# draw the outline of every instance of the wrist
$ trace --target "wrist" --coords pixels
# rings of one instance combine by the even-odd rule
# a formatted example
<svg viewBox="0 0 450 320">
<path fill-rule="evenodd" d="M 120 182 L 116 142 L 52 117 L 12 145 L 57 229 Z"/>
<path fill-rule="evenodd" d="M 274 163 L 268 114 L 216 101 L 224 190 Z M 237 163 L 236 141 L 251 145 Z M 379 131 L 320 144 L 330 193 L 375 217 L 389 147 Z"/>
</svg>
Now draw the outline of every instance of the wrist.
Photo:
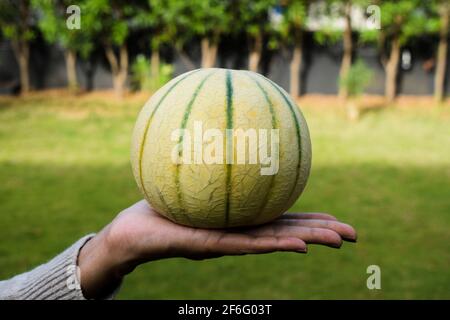
<svg viewBox="0 0 450 320">
<path fill-rule="evenodd" d="M 111 247 L 108 242 L 103 230 L 84 244 L 80 251 L 78 258 L 78 266 L 80 270 L 80 286 L 85 297 L 89 299 L 102 298 L 112 293 L 113 291 L 120 283 L 125 274 L 123 272 L 125 263 L 122 259 L 122 256 Z"/>
</svg>

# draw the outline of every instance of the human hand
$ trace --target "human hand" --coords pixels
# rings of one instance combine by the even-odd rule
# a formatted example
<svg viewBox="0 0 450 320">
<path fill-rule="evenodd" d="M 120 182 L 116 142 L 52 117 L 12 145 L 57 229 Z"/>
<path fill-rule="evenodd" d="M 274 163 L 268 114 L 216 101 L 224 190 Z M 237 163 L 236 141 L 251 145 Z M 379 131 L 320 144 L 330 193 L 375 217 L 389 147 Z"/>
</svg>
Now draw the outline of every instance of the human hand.
<svg viewBox="0 0 450 320">
<path fill-rule="evenodd" d="M 237 255 L 267 253 L 278 251 L 287 251 L 303 253 L 307 253 L 307 244 L 321 244 L 336 248 L 341 246 L 343 240 L 356 242 L 356 232 L 351 226 L 340 222 L 333 216 L 321 213 L 287 213 L 270 223 L 259 226 L 222 230 L 200 229 L 183 226 L 175 223 L 155 212 L 146 201 L 142 200 L 121 212 L 117 217 L 81 249 L 78 261 L 81 273 L 80 280 L 84 295 L 89 298 L 101 297 L 115 287 L 125 275 L 131 272 L 137 265 L 150 261 L 174 257 L 181 257 L 197 260 L 220 257 L 226 255 Z"/>
</svg>

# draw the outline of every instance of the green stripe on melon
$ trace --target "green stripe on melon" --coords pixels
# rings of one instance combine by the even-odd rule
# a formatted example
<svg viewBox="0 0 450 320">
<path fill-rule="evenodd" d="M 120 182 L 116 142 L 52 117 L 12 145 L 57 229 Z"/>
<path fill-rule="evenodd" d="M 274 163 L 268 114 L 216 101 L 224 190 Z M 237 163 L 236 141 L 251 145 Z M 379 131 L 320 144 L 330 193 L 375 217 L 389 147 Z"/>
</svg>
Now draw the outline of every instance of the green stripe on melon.
<svg viewBox="0 0 450 320">
<path fill-rule="evenodd" d="M 297 168 L 296 182 L 292 191 L 290 195 L 290 199 L 294 198 L 297 199 L 299 195 L 296 191 L 297 188 L 300 187 L 300 191 L 299 193 L 303 192 L 304 188 L 306 185 L 306 179 L 303 183 L 302 177 L 304 179 L 309 177 L 311 164 L 311 146 L 309 132 L 306 122 L 302 114 L 299 109 L 296 105 L 292 100 L 289 95 L 285 90 L 269 79 L 265 78 L 280 94 L 283 98 L 291 111 L 293 116 L 295 120 L 297 133 L 297 140 L 299 151 L 299 158 Z M 302 140 L 306 142 L 302 144 Z M 299 180 L 302 182 L 299 184 Z M 302 131 L 301 126 L 303 129 Z"/>
<path fill-rule="evenodd" d="M 233 129 L 233 96 L 232 75 L 231 71 L 227 69 L 226 74 L 226 129 Z M 230 195 L 232 191 L 231 188 L 231 184 L 232 164 L 225 164 L 226 176 L 226 187 L 225 212 L 225 216 L 224 227 L 227 227 L 229 225 L 230 215 Z M 229 136 L 226 136 L 226 149 L 227 155 L 231 154 L 233 146 L 232 141 Z"/>
<path fill-rule="evenodd" d="M 279 126 L 273 104 L 267 92 L 264 88 L 256 78 L 252 76 L 252 72 L 251 74 L 250 72 L 246 74 L 251 78 L 252 78 L 255 83 L 259 89 L 260 89 L 264 96 L 265 100 L 267 103 L 270 114 L 271 114 L 272 126 L 273 129 L 279 129 Z M 273 175 L 271 178 L 270 188 L 267 193 L 264 197 L 264 199 L 261 203 L 261 206 L 259 210 L 259 214 L 255 216 L 255 219 L 258 219 L 259 215 L 263 212 L 270 197 L 271 192 L 273 188 L 275 180 Z"/>
<path fill-rule="evenodd" d="M 148 130 L 152 121 L 153 116 L 156 111 L 169 93 L 177 86 L 177 84 L 186 78 L 193 73 L 194 73 L 200 70 L 196 70 L 180 76 L 174 79 L 166 86 L 170 85 L 168 89 L 165 91 L 161 89 L 159 92 L 164 92 L 161 97 L 155 105 L 153 109 L 152 107 L 153 99 L 159 95 L 155 94 L 144 107 L 139 116 L 137 124 L 135 130 L 135 136 L 137 132 L 138 134 L 139 120 L 143 118 L 146 118 L 145 128 L 139 143 L 139 152 L 138 165 L 139 175 L 138 173 L 139 181 L 139 186 L 142 190 L 144 194 L 146 194 L 145 187 L 143 183 L 142 176 L 142 156 L 145 146 L 146 139 Z M 150 115 L 148 117 L 145 115 L 151 107 Z M 133 141 L 134 139 L 137 137 L 133 137 Z"/>
<path fill-rule="evenodd" d="M 268 79 L 267 78 L 268 81 L 279 93 L 281 95 L 288 106 L 293 118 L 295 122 L 296 133 L 297 139 L 297 145 L 299 152 L 299 154 L 297 164 L 296 180 L 290 193 L 290 197 L 295 191 L 295 187 L 296 189 L 298 179 L 299 179 L 301 163 L 302 154 L 301 147 L 301 134 L 299 122 L 295 109 L 297 109 L 290 100 L 283 92 L 281 88 L 270 80 Z"/>
<path fill-rule="evenodd" d="M 133 135 L 131 161 L 135 177 L 139 187 L 150 204 L 159 212 L 177 223 L 198 227 L 215 228 L 232 227 L 265 223 L 279 216 L 292 205 L 304 189 L 310 170 L 311 150 L 308 129 L 299 109 L 283 89 L 262 76 L 252 72 L 211 68 L 213 69 L 200 69 L 176 78 L 157 91 L 144 107 L 138 118 Z M 235 151 L 235 141 L 224 135 L 226 129 L 278 129 L 280 141 L 279 148 L 280 158 L 278 174 L 263 177 L 260 173 L 261 164 L 225 164 L 227 149 Z M 176 164 L 171 161 L 171 153 L 177 141 L 171 141 L 171 133 L 177 129 L 184 128 L 192 133 L 195 121 L 202 121 L 204 133 L 206 129 L 219 129 L 224 134 L 222 164 Z M 203 152 L 207 149 L 211 142 L 203 142 Z M 189 149 L 180 151 L 189 156 Z M 191 158 L 195 152 L 191 147 Z M 178 142 L 184 142 L 182 137 Z"/>
<path fill-rule="evenodd" d="M 188 104 L 187 105 L 185 113 L 184 113 L 182 122 L 180 126 L 181 129 L 186 129 L 186 125 L 190 115 L 191 110 L 196 98 L 203 86 L 206 81 L 214 72 L 213 71 L 206 75 L 197 87 L 194 92 Z M 175 184 L 177 188 L 178 203 L 179 207 L 183 208 L 183 193 L 181 189 L 181 183 L 179 177 L 180 164 L 178 164 L 176 168 L 175 180 Z M 183 140 L 183 136 L 180 136 L 178 143 L 182 144 Z M 183 149 L 181 149 L 180 156 L 183 157 Z"/>
</svg>

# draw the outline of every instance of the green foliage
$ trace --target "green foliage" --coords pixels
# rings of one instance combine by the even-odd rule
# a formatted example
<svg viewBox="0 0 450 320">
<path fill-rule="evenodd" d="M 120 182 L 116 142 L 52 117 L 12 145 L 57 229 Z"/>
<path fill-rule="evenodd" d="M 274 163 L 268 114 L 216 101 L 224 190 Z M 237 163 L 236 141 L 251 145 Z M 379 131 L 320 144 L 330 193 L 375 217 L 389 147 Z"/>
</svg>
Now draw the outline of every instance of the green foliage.
<svg viewBox="0 0 450 320">
<path fill-rule="evenodd" d="M 308 19 L 308 15 L 309 7 L 312 1 L 306 0 L 289 0 L 281 7 L 282 11 L 282 19 L 280 25 L 271 27 L 271 37 L 269 45 L 273 49 L 278 47 L 282 44 L 291 44 L 300 41 L 300 37 L 306 26 Z"/>
<path fill-rule="evenodd" d="M 426 8 L 426 13 L 427 17 L 425 25 L 425 32 L 429 34 L 435 34 L 440 32 L 442 22 L 441 19 L 441 15 L 442 11 L 446 11 L 448 15 L 450 11 L 450 3 L 446 0 L 430 0 L 427 4 Z"/>
<path fill-rule="evenodd" d="M 233 19 L 233 23 L 238 27 L 237 30 L 242 30 L 251 37 L 255 37 L 257 35 L 261 33 L 269 32 L 272 26 L 269 20 L 268 15 L 269 10 L 279 3 L 275 0 L 240 0 L 235 2 L 238 17 L 237 21 Z"/>
<path fill-rule="evenodd" d="M 130 29 L 133 25 L 133 18 L 135 15 L 142 7 L 142 2 L 130 0 L 83 0 L 80 4 L 82 15 L 82 30 L 105 45 L 115 45 L 119 46 L 125 43 L 130 31 Z"/>
<path fill-rule="evenodd" d="M 315 41 L 321 45 L 324 45 L 328 43 L 335 43 L 342 39 L 343 32 L 341 30 L 337 30 L 331 27 L 325 27 L 319 31 L 314 32 L 313 36 Z"/>
<path fill-rule="evenodd" d="M 66 9 L 74 2 L 70 0 L 32 0 L 33 7 L 39 12 L 40 18 L 38 22 L 38 26 L 44 37 L 49 43 L 59 43 L 64 48 L 80 53 L 83 57 L 87 57 L 93 48 L 93 42 L 90 38 L 89 33 L 84 29 L 88 29 L 84 23 L 83 28 L 77 29 L 69 29 L 66 24 L 68 16 Z"/>
<path fill-rule="evenodd" d="M 189 4 L 191 19 L 190 27 L 195 35 L 199 35 L 201 37 L 207 37 L 216 40 L 219 35 L 223 34 L 229 30 L 231 26 L 232 16 L 231 18 L 230 10 L 231 2 L 226 0 L 193 0 L 186 2 Z"/>
<path fill-rule="evenodd" d="M 150 43 L 152 50 L 157 50 L 164 44 L 169 43 L 174 37 L 176 32 L 176 28 L 171 22 L 171 14 L 168 9 L 169 9 L 168 5 L 169 1 L 159 0 L 148 0 L 148 1 L 144 9 L 137 12 L 134 18 L 134 23 L 141 28 L 150 28 L 151 32 L 150 39 Z"/>
<path fill-rule="evenodd" d="M 36 36 L 34 12 L 33 11 L 29 0 L 0 0 L 0 33 L 2 33 L 5 38 L 17 41 L 30 41 Z"/>
<path fill-rule="evenodd" d="M 158 50 L 164 44 L 172 44 L 179 48 L 189 41 L 197 37 L 207 37 L 214 41 L 218 41 L 220 35 L 224 34 L 230 30 L 231 15 L 229 11 L 232 2 L 225 0 L 194 0 L 190 1 L 178 0 L 148 0 L 144 9 L 137 12 L 133 20 L 139 27 L 149 27 L 151 31 L 150 41 L 152 49 Z"/>
<path fill-rule="evenodd" d="M 172 78 L 174 69 L 172 65 L 168 64 L 161 63 L 159 67 L 159 78 L 154 78 L 151 74 L 151 65 L 149 60 L 143 55 L 138 55 L 132 65 L 131 68 L 132 75 L 131 80 L 132 90 L 143 90 L 151 92 L 154 92 L 166 83 Z"/>
<path fill-rule="evenodd" d="M 377 42 L 380 36 L 380 34 L 379 30 L 373 29 L 367 29 L 369 30 L 365 30 L 360 33 L 359 40 L 362 43 L 370 43 Z"/>
<path fill-rule="evenodd" d="M 338 19 L 345 17 L 345 7 L 347 3 L 354 4 L 359 1 L 345 0 L 327 0 L 321 5 L 316 7 L 316 11 L 310 12 L 310 18 L 321 18 L 325 15 L 328 19 L 328 24 L 322 26 L 321 30 L 315 30 L 313 36 L 315 41 L 320 44 L 323 45 L 327 43 L 335 43 L 342 39 L 344 28 L 337 28 L 333 23 Z"/>
<path fill-rule="evenodd" d="M 194 2 L 192 6 L 190 2 L 181 0 L 148 0 L 143 9 L 137 12 L 133 19 L 134 24 L 139 28 L 151 28 L 151 34 L 149 38 L 152 49 L 157 51 L 163 44 L 169 44 L 174 46 L 180 48 L 187 42 L 191 40 L 199 31 L 199 22 L 194 19 L 193 14 L 193 5 L 197 6 L 200 4 Z M 209 14 L 206 11 L 205 15 Z"/>
<path fill-rule="evenodd" d="M 170 41 L 172 41 L 175 47 L 181 49 L 188 41 L 192 40 L 192 38 L 194 33 L 191 29 L 192 17 L 190 12 L 189 1 L 179 0 L 159 0 L 166 3 L 165 8 L 163 14 L 168 27 L 169 33 L 171 37 Z"/>
<path fill-rule="evenodd" d="M 289 1 L 285 9 L 286 10 L 284 16 L 283 22 L 281 25 L 285 36 L 288 36 L 289 32 L 293 30 L 304 28 L 307 22 L 308 12 L 308 6 L 310 2 L 305 0 L 293 0 Z"/>
<path fill-rule="evenodd" d="M 386 38 L 396 35 L 402 44 L 406 43 L 411 38 L 424 33 L 427 29 L 427 17 L 425 9 L 426 8 L 424 0 L 385 0 L 375 3 L 380 7 L 381 15 L 381 29 L 379 30 L 375 29 L 363 31 L 360 39 L 365 42 L 369 42 L 378 41 L 381 34 Z"/>
<path fill-rule="evenodd" d="M 373 73 L 362 60 L 357 60 L 350 68 L 346 75 L 339 80 L 339 86 L 347 91 L 349 97 L 355 97 L 361 95 L 370 83 L 371 79 L 372 79 Z"/>
</svg>

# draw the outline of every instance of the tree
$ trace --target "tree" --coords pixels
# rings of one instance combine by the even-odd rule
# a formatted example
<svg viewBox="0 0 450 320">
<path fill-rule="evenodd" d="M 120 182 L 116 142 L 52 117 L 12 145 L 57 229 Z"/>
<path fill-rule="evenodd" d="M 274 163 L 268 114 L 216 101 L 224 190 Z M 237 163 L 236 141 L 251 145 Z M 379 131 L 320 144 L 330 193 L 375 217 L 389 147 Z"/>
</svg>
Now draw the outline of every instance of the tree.
<svg viewBox="0 0 450 320">
<path fill-rule="evenodd" d="M 314 39 L 321 44 L 326 43 L 334 43 L 342 39 L 343 45 L 343 51 L 339 74 L 339 80 L 340 82 L 347 78 L 347 75 L 352 65 L 354 44 L 352 34 L 353 29 L 352 24 L 352 9 L 355 1 L 349 0 L 328 0 L 326 3 L 326 11 L 324 10 L 329 17 L 331 17 L 331 24 L 325 26 L 321 26 L 321 29 L 314 31 Z M 339 97 L 346 99 L 348 96 L 348 86 L 339 85 Z M 344 18 L 344 26 L 342 30 L 333 23 L 340 18 Z"/>
<path fill-rule="evenodd" d="M 168 5 L 169 1 L 165 0 L 148 0 L 147 4 L 143 10 L 138 11 L 134 19 L 137 25 L 142 28 L 149 28 L 151 53 L 150 66 L 151 70 L 150 74 L 152 78 L 157 79 L 159 78 L 160 61 L 160 49 L 164 44 L 168 44 L 174 35 L 174 29 L 170 24 L 170 14 Z"/>
<path fill-rule="evenodd" d="M 67 25 L 69 16 L 68 11 L 73 1 L 67 0 L 33 0 L 33 6 L 40 12 L 41 16 L 38 23 L 38 26 L 46 40 L 50 43 L 57 43 L 61 45 L 64 50 L 66 65 L 67 80 L 69 89 L 74 90 L 78 88 L 78 84 L 76 72 L 76 67 L 77 55 L 80 54 L 84 57 L 87 57 L 92 48 L 92 42 L 88 37 L 88 33 L 80 28 L 71 28 Z"/>
<path fill-rule="evenodd" d="M 365 40 L 372 40 L 376 39 L 378 41 L 381 59 L 386 74 L 385 87 L 385 95 L 388 102 L 392 102 L 395 98 L 397 93 L 397 87 L 398 73 L 401 50 L 402 46 L 412 37 L 419 35 L 425 31 L 426 17 L 422 8 L 422 0 L 383 0 L 375 3 L 380 7 L 381 17 L 381 30 L 374 29 L 363 32 L 362 37 Z"/>
<path fill-rule="evenodd" d="M 438 15 L 439 42 L 438 46 L 437 55 L 437 59 L 434 83 L 434 94 L 436 101 L 441 102 L 444 98 L 445 94 L 445 90 L 444 86 L 445 82 L 445 75 L 447 66 L 448 44 L 449 31 L 450 27 L 449 23 L 450 15 L 450 3 L 445 0 L 437 0 L 433 5 L 433 9 Z"/>
<path fill-rule="evenodd" d="M 232 21 L 230 11 L 231 2 L 226 0 L 191 0 L 188 4 L 190 9 L 191 17 L 190 25 L 194 36 L 200 36 L 201 40 L 201 49 L 202 55 L 201 66 L 205 68 L 214 66 L 216 59 L 219 40 L 221 35 L 223 34 L 231 27 L 230 22 Z"/>
<path fill-rule="evenodd" d="M 325 3 L 325 10 L 321 10 L 323 15 L 324 11 L 332 23 L 321 27 L 321 29 L 314 32 L 314 37 L 316 41 L 322 44 L 325 43 L 335 43 L 338 41 L 342 40 L 343 48 L 342 58 L 339 73 L 339 80 L 345 79 L 352 65 L 353 57 L 353 53 L 355 48 L 355 44 L 353 40 L 353 31 L 354 27 L 352 21 L 352 14 L 355 8 L 365 9 L 371 2 L 367 0 L 327 0 Z M 339 85 L 339 97 L 345 99 L 348 97 L 347 86 L 343 86 Z M 343 28 L 335 22 L 342 18 L 344 22 Z"/>
<path fill-rule="evenodd" d="M 192 68 L 193 63 L 184 52 L 183 48 L 186 43 L 201 38 L 201 66 L 206 68 L 215 66 L 219 41 L 221 36 L 230 29 L 231 15 L 230 10 L 232 2 L 225 0 L 194 0 L 190 1 L 178 0 L 149 0 L 149 12 L 144 19 L 140 19 L 143 23 L 143 25 L 148 24 L 152 29 L 152 61 L 158 61 L 153 54 L 162 41 L 172 44 L 184 62 Z"/>
<path fill-rule="evenodd" d="M 290 65 L 290 93 L 292 97 L 296 98 L 300 95 L 301 81 L 301 75 L 303 55 L 303 38 L 308 16 L 308 12 L 311 1 L 303 0 L 288 0 L 283 8 L 284 10 L 282 22 L 281 22 L 279 32 L 284 43 L 289 44 L 294 44 L 293 53 Z"/>
<path fill-rule="evenodd" d="M 175 50 L 183 62 L 192 70 L 196 66 L 184 51 L 184 46 L 190 41 L 192 41 L 194 33 L 192 29 L 192 11 L 190 3 L 184 0 L 149 0 L 149 12 L 140 23 L 144 26 L 147 25 L 151 28 L 152 37 L 151 35 L 152 57 L 151 61 L 153 73 L 156 77 L 156 66 L 159 65 L 159 49 L 164 44 L 170 44 Z"/>
<path fill-rule="evenodd" d="M 344 76 L 340 77 L 339 82 L 340 89 L 345 87 L 346 97 L 345 102 L 345 106 L 349 119 L 354 120 L 358 118 L 360 114 L 360 110 L 359 106 L 357 102 L 358 97 L 362 95 L 369 84 L 373 76 L 373 72 L 366 65 L 362 60 L 358 60 L 353 64 L 351 65 L 347 72 Z"/>
<path fill-rule="evenodd" d="M 243 30 L 247 36 L 249 45 L 249 59 L 248 66 L 249 70 L 257 72 L 262 53 L 264 36 L 271 28 L 270 21 L 268 16 L 269 10 L 278 2 L 275 0 L 240 0 L 236 3 L 238 14 L 238 18 L 236 22 L 239 23 L 239 29 Z"/>
<path fill-rule="evenodd" d="M 30 53 L 29 42 L 35 37 L 34 20 L 32 8 L 29 0 L 2 0 L 0 3 L 0 29 L 4 36 L 11 41 L 12 48 L 19 66 L 20 74 L 21 93 L 24 94 L 28 93 L 30 89 L 29 64 L 29 55 Z"/>
<path fill-rule="evenodd" d="M 352 38 L 352 22 L 351 18 L 352 6 L 352 0 L 348 0 L 344 2 L 344 10 L 343 14 L 345 21 L 345 25 L 342 37 L 343 41 L 343 55 L 340 69 L 339 74 L 340 79 L 346 78 L 352 64 L 353 43 Z M 348 95 L 348 89 L 344 86 L 339 86 L 339 96 L 345 99 Z"/>
<path fill-rule="evenodd" d="M 132 19 L 140 8 L 137 4 L 142 4 L 142 2 L 135 3 L 131 0 L 86 0 L 81 3 L 82 21 L 82 28 L 83 32 L 87 32 L 92 38 L 97 40 L 105 50 L 106 57 L 109 63 L 113 77 L 113 86 L 117 96 L 122 97 L 123 95 L 128 74 L 128 56 L 127 41 L 132 23 Z"/>
</svg>

